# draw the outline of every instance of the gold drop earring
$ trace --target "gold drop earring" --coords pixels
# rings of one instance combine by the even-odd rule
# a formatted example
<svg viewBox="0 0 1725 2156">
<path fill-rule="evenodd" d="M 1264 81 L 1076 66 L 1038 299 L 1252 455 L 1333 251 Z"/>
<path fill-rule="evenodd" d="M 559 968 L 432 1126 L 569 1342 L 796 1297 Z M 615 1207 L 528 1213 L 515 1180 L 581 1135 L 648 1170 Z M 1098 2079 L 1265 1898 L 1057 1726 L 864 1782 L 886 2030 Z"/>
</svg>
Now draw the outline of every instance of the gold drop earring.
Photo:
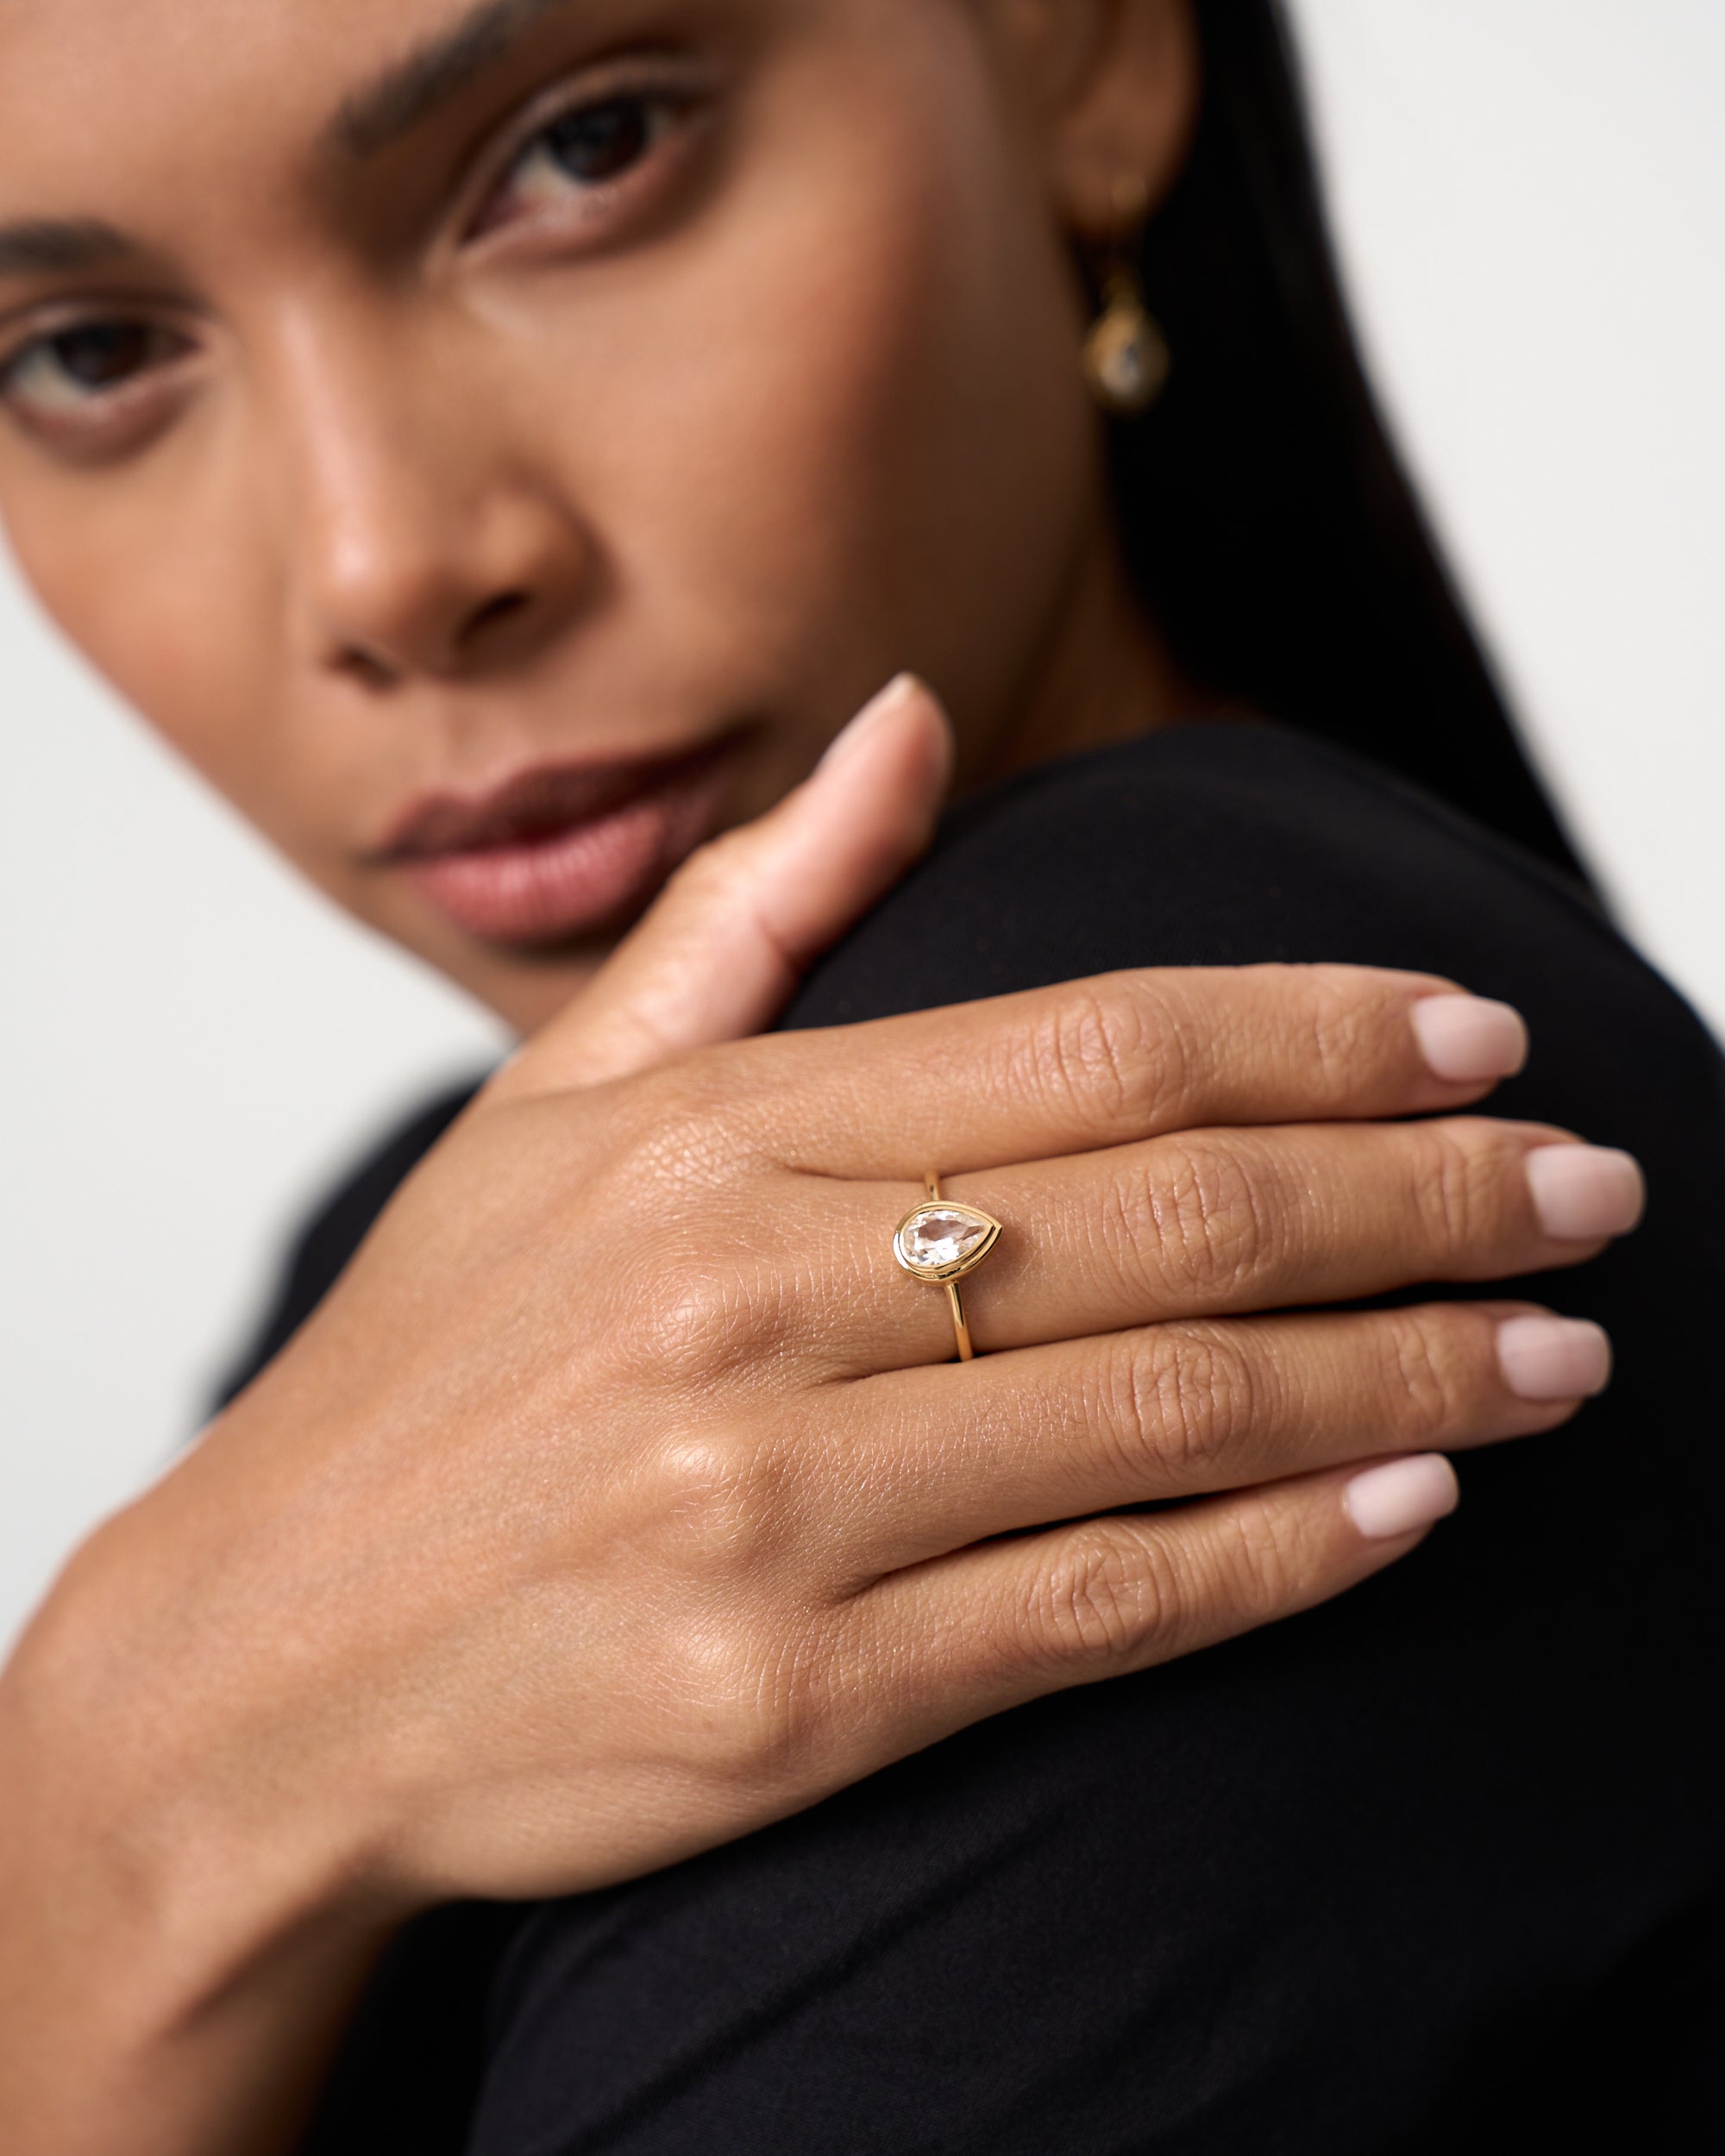
<svg viewBox="0 0 1725 2156">
<path fill-rule="evenodd" d="M 1130 182 L 1115 186 L 1116 231 L 1101 283 L 1102 309 L 1088 334 L 1083 348 L 1083 371 L 1091 392 L 1103 410 L 1119 417 L 1142 417 L 1159 398 L 1172 369 L 1172 356 L 1162 328 L 1148 308 L 1140 279 L 1129 254 L 1128 236 L 1141 222 L 1146 190 Z"/>
</svg>

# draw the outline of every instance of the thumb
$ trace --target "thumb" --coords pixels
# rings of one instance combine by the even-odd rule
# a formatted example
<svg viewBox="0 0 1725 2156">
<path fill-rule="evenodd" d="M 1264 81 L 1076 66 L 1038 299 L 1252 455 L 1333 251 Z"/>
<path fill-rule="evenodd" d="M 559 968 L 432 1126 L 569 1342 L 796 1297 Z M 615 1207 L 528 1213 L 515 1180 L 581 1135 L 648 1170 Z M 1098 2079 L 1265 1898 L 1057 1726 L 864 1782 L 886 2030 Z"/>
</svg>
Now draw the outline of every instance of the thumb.
<svg viewBox="0 0 1725 2156">
<path fill-rule="evenodd" d="M 865 707 L 833 743 L 812 775 L 767 815 L 705 847 L 684 865 L 646 916 L 574 1003 L 528 1044 L 497 1081 L 497 1090 L 512 1094 L 595 1084 L 641 1072 L 696 1048 L 750 1035 L 768 1025 L 787 1001 L 806 968 L 895 883 L 928 847 L 950 782 L 954 751 L 950 723 L 933 693 L 913 675 L 901 675 Z"/>
</svg>

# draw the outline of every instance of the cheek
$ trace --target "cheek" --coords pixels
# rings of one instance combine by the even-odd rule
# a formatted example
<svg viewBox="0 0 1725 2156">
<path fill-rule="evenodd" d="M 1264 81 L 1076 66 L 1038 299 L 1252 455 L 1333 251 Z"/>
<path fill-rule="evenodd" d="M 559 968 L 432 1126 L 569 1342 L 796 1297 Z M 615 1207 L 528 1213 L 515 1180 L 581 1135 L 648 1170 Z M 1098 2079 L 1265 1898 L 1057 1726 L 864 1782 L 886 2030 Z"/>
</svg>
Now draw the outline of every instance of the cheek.
<svg viewBox="0 0 1725 2156">
<path fill-rule="evenodd" d="M 662 739 L 681 722 L 772 716 L 750 812 L 806 768 L 812 748 L 894 671 L 912 665 L 931 676 L 975 739 L 1004 719 L 1046 638 L 1100 500 L 1095 433 L 1076 365 L 1079 329 L 1070 271 L 957 10 L 929 7 L 887 39 L 812 39 L 755 91 L 735 170 L 706 210 L 662 242 L 490 295 L 478 309 L 485 353 L 462 381 L 463 419 L 495 470 L 559 489 L 592 528 L 607 570 L 536 683 L 511 683 L 550 731 L 574 715 L 612 738 L 620 715 L 643 713 Z M 62 624 L 126 698 L 293 860 L 361 912 L 368 899 L 345 865 L 342 804 L 380 796 L 379 761 L 412 763 L 413 742 L 352 724 L 351 705 L 307 681 L 284 631 L 281 536 L 246 474 L 268 461 L 258 444 L 190 430 L 118 487 L 33 486 L 27 473 L 4 473 L 23 566 Z"/>
<path fill-rule="evenodd" d="M 845 50 L 780 71 L 750 116 L 747 160 L 710 214 L 619 287 L 615 305 L 557 342 L 595 354 L 568 409 L 582 411 L 583 481 L 624 592 L 648 593 L 674 644 L 702 654 L 710 679 L 756 680 L 776 711 L 816 711 L 829 724 L 901 665 L 918 666 L 984 723 L 1016 685 L 1062 592 L 1076 533 L 1095 505 L 1095 436 L 1079 380 L 1070 273 L 1042 206 L 1029 195 L 984 82 L 944 56 L 932 65 L 914 45 L 879 57 Z"/>
<path fill-rule="evenodd" d="M 333 774 L 322 768 L 317 741 L 288 723 L 286 655 L 281 648 L 279 599 L 255 531 L 235 519 L 242 503 L 214 504 L 182 467 L 179 451 L 165 446 L 159 468 L 118 486 L 66 491 L 64 480 L 40 501 L 28 482 L 8 486 L 9 527 L 21 567 L 50 613 L 94 666 L 169 744 L 292 856 L 304 862 Z"/>
<path fill-rule="evenodd" d="M 761 203 L 758 244 L 734 266 L 732 304 L 712 296 L 714 339 L 742 391 L 706 403 L 706 428 L 731 460 L 729 483 L 705 498 L 737 505 L 752 543 L 731 557 L 764 571 L 752 598 L 769 615 L 794 593 L 799 615 L 786 626 L 818 658 L 863 642 L 879 674 L 906 662 L 925 667 L 958 705 L 989 701 L 1018 671 L 1009 644 L 1050 611 L 1088 482 L 1088 439 L 1066 332 L 1061 263 L 1032 206 L 1024 203 L 980 93 L 967 105 L 951 73 L 927 71 L 949 93 L 938 107 L 914 76 L 856 90 L 824 168 L 811 153 L 794 161 L 810 174 L 800 206 L 775 231 Z M 833 87 L 806 110 L 830 110 Z"/>
</svg>

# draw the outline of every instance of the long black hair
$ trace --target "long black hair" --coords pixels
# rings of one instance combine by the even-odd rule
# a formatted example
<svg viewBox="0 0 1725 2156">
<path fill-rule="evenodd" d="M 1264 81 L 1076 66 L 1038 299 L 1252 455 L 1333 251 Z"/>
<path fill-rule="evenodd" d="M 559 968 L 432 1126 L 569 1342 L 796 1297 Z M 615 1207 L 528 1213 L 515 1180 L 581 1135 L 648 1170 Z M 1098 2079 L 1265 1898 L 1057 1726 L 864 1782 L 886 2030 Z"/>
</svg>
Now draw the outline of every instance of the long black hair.
<svg viewBox="0 0 1725 2156">
<path fill-rule="evenodd" d="M 1376 411 L 1349 327 L 1323 215 L 1292 49 L 1276 0 L 1195 0 L 1204 75 L 1201 115 L 1186 168 L 1144 235 L 1141 266 L 1147 296 L 1175 354 L 1174 374 L 1153 411 L 1116 428 L 1112 465 L 1128 561 L 1178 657 L 1224 694 L 1376 759 L 1584 881 L 1578 858 L 1531 768 Z"/>
</svg>

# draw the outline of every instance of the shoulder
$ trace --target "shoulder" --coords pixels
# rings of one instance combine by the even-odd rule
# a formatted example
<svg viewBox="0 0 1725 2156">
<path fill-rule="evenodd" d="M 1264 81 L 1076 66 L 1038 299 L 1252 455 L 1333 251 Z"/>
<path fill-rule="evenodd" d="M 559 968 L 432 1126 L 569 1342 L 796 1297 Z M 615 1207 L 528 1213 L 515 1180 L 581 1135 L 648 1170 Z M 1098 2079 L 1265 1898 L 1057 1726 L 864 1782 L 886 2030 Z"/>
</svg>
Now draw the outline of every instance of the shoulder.
<svg viewBox="0 0 1725 2156">
<path fill-rule="evenodd" d="M 1140 966 L 1343 962 L 1432 972 L 1521 1008 L 1533 1031 L 1536 1053 L 1527 1076 L 1494 1096 L 1493 1111 L 1570 1124 L 1599 1141 L 1659 1150 L 1678 1124 L 1725 1177 L 1719 1056 L 1695 1016 L 1580 887 L 1443 805 L 1365 762 L 1278 725 L 1244 721 L 1190 726 L 1029 772 L 950 817 L 930 857 L 813 972 L 786 1022 L 801 1027 L 844 1023 Z"/>
<path fill-rule="evenodd" d="M 946 2148 L 1155 2150 L 1401 2147 L 1422 2116 L 1448 2148 L 1521 2098 L 1534 2056 L 1541 2128 L 1572 2089 L 1591 2128 L 1618 2059 L 1637 2091 L 1671 2078 L 1665 2008 L 1713 1951 L 1725 1787 L 1694 1704 L 1694 1676 L 1721 1652 L 1714 1528 L 1725 1494 L 1703 1353 L 1724 1283 L 1714 1244 L 1725 1173 L 1714 1053 L 1695 1020 L 1579 893 L 1414 792 L 1273 728 L 1229 727 L 1174 735 L 1030 774 L 951 818 L 929 861 L 815 971 L 791 1022 L 818 1025 L 1135 965 L 1338 959 L 1431 968 L 1521 1003 L 1534 1027 L 1534 1062 L 1491 1104 L 1636 1147 L 1648 1164 L 1655 1206 L 1644 1236 L 1582 1272 L 1506 1288 L 1605 1322 L 1620 1348 L 1620 1384 L 1559 1438 L 1469 1456 L 1462 1512 L 1416 1560 L 1322 1610 L 1151 1673 L 1038 1703 L 950 1739 L 808 1814 L 648 1880 L 533 1911 L 512 1940 L 492 1995 L 490 2063 L 471 2145 L 478 2156 L 543 2152 Z M 1663 2004 L 1640 2020 L 1606 2011 L 1642 1994 Z"/>
<path fill-rule="evenodd" d="M 1444 968 L 1452 953 L 1468 953 L 1489 922 L 1521 944 L 1559 942 L 1614 966 L 1637 962 L 1584 892 L 1509 844 L 1375 767 L 1279 725 L 1241 720 L 1184 727 L 1030 771 L 954 812 L 932 855 L 815 976 L 797 1007 L 796 1023 L 832 1023 L 840 1000 L 862 1000 L 863 977 L 890 950 L 900 1007 L 1013 990 L 1119 966 L 1332 960 Z M 886 984 L 869 981 L 870 1003 L 886 1000 Z"/>
</svg>

